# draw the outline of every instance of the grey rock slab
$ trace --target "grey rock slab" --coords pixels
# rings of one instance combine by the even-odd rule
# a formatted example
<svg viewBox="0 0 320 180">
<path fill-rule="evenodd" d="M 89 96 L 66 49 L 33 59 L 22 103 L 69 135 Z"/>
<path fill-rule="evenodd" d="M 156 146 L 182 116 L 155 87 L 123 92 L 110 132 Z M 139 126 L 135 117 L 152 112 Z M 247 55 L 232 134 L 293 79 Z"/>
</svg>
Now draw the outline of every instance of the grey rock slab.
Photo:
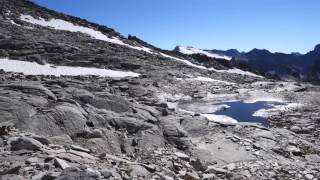
<svg viewBox="0 0 320 180">
<path fill-rule="evenodd" d="M 1 180 L 25 180 L 25 178 L 19 175 L 12 174 L 9 174 L 1 176 Z"/>
<path fill-rule="evenodd" d="M 98 180 L 100 179 L 99 174 L 91 172 L 92 171 L 82 170 L 81 169 L 74 167 L 68 167 L 64 169 L 60 176 L 55 179 L 58 180 Z"/>
<path fill-rule="evenodd" d="M 61 168 L 61 169 L 65 169 L 71 166 L 65 161 L 59 158 L 55 158 L 54 161 L 54 165 L 55 165 Z"/>
<path fill-rule="evenodd" d="M 130 165 L 128 170 L 129 170 L 131 178 L 132 177 L 146 178 L 150 173 L 150 172 L 146 170 L 143 166 L 132 164 L 134 165 Z"/>
<path fill-rule="evenodd" d="M 40 150 L 43 146 L 40 142 L 32 138 L 26 137 L 11 137 L 13 138 L 9 138 L 8 143 L 10 145 L 10 149 L 14 151 L 26 149 L 24 150 Z"/>
<path fill-rule="evenodd" d="M 198 171 L 205 171 L 207 168 L 206 162 L 205 161 L 198 158 L 194 159 L 191 159 L 190 161 L 190 165 L 193 166 L 194 169 Z"/>
<path fill-rule="evenodd" d="M 115 118 L 114 121 L 115 125 L 120 128 L 124 128 L 130 133 L 135 133 L 142 130 L 146 130 L 152 128 L 153 126 L 152 124 L 141 121 L 140 119 L 127 117 L 122 117 L 118 118 Z"/>
<path fill-rule="evenodd" d="M 85 158 L 93 160 L 97 159 L 97 158 L 85 152 L 73 150 L 72 149 L 67 152 L 73 154 L 74 154 L 83 158 Z"/>
<path fill-rule="evenodd" d="M 67 146 L 69 146 L 73 144 L 73 141 L 69 135 L 64 134 L 62 135 L 49 137 L 49 139 L 52 143 L 61 145 L 69 147 Z"/>
<path fill-rule="evenodd" d="M 78 151 L 87 152 L 85 153 L 90 153 L 90 150 L 79 146 L 73 145 L 71 145 L 71 149 Z"/>
<path fill-rule="evenodd" d="M 36 135 L 32 135 L 31 137 L 36 140 L 40 142 L 45 145 L 47 145 L 51 144 L 50 140 L 48 138 L 41 136 Z"/>
<path fill-rule="evenodd" d="M 200 176 L 199 178 L 198 174 L 194 173 L 196 172 L 190 173 L 192 172 L 187 172 L 185 176 L 184 175 L 184 180 L 200 180 Z"/>
<path fill-rule="evenodd" d="M 54 180 L 62 173 L 60 172 L 50 172 L 45 174 L 44 174 L 41 179 L 42 180 Z"/>
<path fill-rule="evenodd" d="M 181 152 L 175 152 L 174 155 L 181 159 L 188 161 L 190 158 L 189 156 Z"/>
<path fill-rule="evenodd" d="M 24 84 L 0 84 L 0 87 L 7 87 L 21 90 L 26 91 L 32 93 L 35 91 L 37 92 L 37 91 L 42 93 L 46 95 L 50 98 L 54 100 L 57 100 L 57 97 L 48 89 L 41 85 Z"/>
<path fill-rule="evenodd" d="M 201 153 L 197 153 L 197 156 L 202 159 L 208 159 L 207 155 L 201 155 L 204 154 L 209 154 L 210 159 L 214 159 L 218 164 L 225 165 L 234 162 L 241 161 L 245 161 L 254 160 L 257 158 L 250 152 L 245 150 L 245 148 L 240 145 L 229 140 L 219 136 L 220 135 L 216 135 L 215 139 L 210 143 L 202 143 L 198 144 L 196 149 L 200 150 Z M 203 151 L 207 153 L 205 153 L 201 152 Z"/>
</svg>

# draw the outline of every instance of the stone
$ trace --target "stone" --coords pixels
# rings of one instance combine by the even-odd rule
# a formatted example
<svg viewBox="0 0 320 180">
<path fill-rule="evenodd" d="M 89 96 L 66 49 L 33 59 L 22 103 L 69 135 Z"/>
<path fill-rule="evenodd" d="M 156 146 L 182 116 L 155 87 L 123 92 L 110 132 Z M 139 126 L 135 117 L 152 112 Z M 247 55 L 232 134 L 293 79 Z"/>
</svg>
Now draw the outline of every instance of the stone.
<svg viewBox="0 0 320 180">
<path fill-rule="evenodd" d="M 302 129 L 300 127 L 296 126 L 292 126 L 290 129 L 291 131 L 296 132 L 300 132 Z"/>
<path fill-rule="evenodd" d="M 90 153 L 90 150 L 83 148 L 79 146 L 73 145 L 71 145 L 71 149 L 78 151 L 87 152 L 85 153 Z"/>
<path fill-rule="evenodd" d="M 40 150 L 43 146 L 40 142 L 32 138 L 26 137 L 11 137 L 13 138 L 9 138 L 8 143 L 13 151 L 21 150 L 25 149 L 26 150 Z"/>
<path fill-rule="evenodd" d="M 101 175 L 105 178 L 108 178 L 112 176 L 112 172 L 108 169 L 104 169 L 100 171 Z"/>
<path fill-rule="evenodd" d="M 287 149 L 287 151 L 291 153 L 296 156 L 298 156 L 302 155 L 302 152 L 301 151 L 298 147 L 294 146 L 288 146 Z"/>
<path fill-rule="evenodd" d="M 315 177 L 311 174 L 306 174 L 305 177 L 307 180 L 311 180 Z"/>
<path fill-rule="evenodd" d="M 190 161 L 190 165 L 191 165 L 198 171 L 204 171 L 208 168 L 204 161 L 199 159 L 199 158 L 195 159 L 191 159 Z"/>
<path fill-rule="evenodd" d="M 69 150 L 68 153 L 74 154 L 83 158 L 85 158 L 93 160 L 97 159 L 97 158 L 85 152 L 73 150 Z"/>
<path fill-rule="evenodd" d="M 21 169 L 21 165 L 14 165 L 12 166 L 8 169 L 2 172 L 0 172 L 0 178 L 1 176 L 1 175 L 12 174 L 18 174 L 19 170 Z"/>
<path fill-rule="evenodd" d="M 39 92 L 45 95 L 46 95 L 52 99 L 56 101 L 57 99 L 57 98 L 50 90 L 45 87 L 41 85 L 34 85 L 26 83 L 20 83 L 18 84 L 1 84 L 0 87 L 7 87 L 17 89 L 24 91 L 26 91 L 30 93 L 34 93 Z"/>
<path fill-rule="evenodd" d="M 121 176 L 115 169 L 103 168 L 104 169 L 100 170 L 101 176 L 103 176 L 105 178 L 114 178 L 121 179 Z"/>
<path fill-rule="evenodd" d="M 213 180 L 217 179 L 217 176 L 215 174 L 211 173 L 212 174 L 202 174 L 202 179 L 205 180 Z"/>
<path fill-rule="evenodd" d="M 136 176 L 135 177 L 145 178 L 150 174 L 149 171 L 146 170 L 143 166 L 137 165 L 130 165 L 129 169 L 127 170 L 131 173 L 128 174 L 132 177 Z"/>
<path fill-rule="evenodd" d="M 183 153 L 179 152 L 175 152 L 176 153 L 174 153 L 176 157 L 177 155 L 177 157 L 186 161 L 187 161 L 191 158 L 189 156 Z"/>
<path fill-rule="evenodd" d="M 73 144 L 73 141 L 69 135 L 64 134 L 64 135 L 50 137 L 49 139 L 52 143 L 66 146 L 67 147 L 68 147 Z"/>
<path fill-rule="evenodd" d="M 28 158 L 26 161 L 27 164 L 38 163 L 39 162 L 39 158 L 35 157 L 30 157 L 32 158 Z"/>
<path fill-rule="evenodd" d="M 1 180 L 25 180 L 25 178 L 19 175 L 12 174 L 9 174 L 1 176 Z"/>
<path fill-rule="evenodd" d="M 60 167 L 61 169 L 65 169 L 71 166 L 66 162 L 63 160 L 59 158 L 55 158 L 54 161 L 54 165 Z"/>
<path fill-rule="evenodd" d="M 87 176 L 98 179 L 99 177 L 100 179 L 101 173 L 97 170 L 93 169 L 89 167 L 90 168 L 85 169 L 85 174 L 86 172 Z"/>
<path fill-rule="evenodd" d="M 229 164 L 226 166 L 229 171 L 231 171 L 235 169 L 236 167 L 235 163 L 230 163 L 232 164 Z"/>
<path fill-rule="evenodd" d="M 40 142 L 45 145 L 47 145 L 51 144 L 50 140 L 45 137 L 40 136 L 36 135 L 32 135 L 31 137 L 36 140 Z"/>
<path fill-rule="evenodd" d="M 54 180 L 58 177 L 60 176 L 61 172 L 48 172 L 50 173 L 46 173 L 46 174 L 42 176 L 41 180 Z"/>
<path fill-rule="evenodd" d="M 125 117 L 121 117 L 119 118 L 115 118 L 114 124 L 115 122 L 116 127 L 120 128 L 124 128 L 130 133 L 135 133 L 142 130 L 146 130 L 151 128 L 153 127 L 152 124 L 147 123 L 140 120 L 136 118 Z"/>
<path fill-rule="evenodd" d="M 205 171 L 208 173 L 222 174 L 226 174 L 228 171 L 224 169 L 212 166 L 208 166 L 207 170 Z"/>
<path fill-rule="evenodd" d="M 64 169 L 60 176 L 55 179 L 58 180 L 98 180 L 100 179 L 99 175 L 101 175 L 95 171 L 89 170 L 80 170 L 79 168 L 73 167 L 68 167 Z"/>
<path fill-rule="evenodd" d="M 199 178 L 198 174 L 194 173 L 187 172 L 185 176 L 184 175 L 184 180 L 200 180 L 200 176 Z"/>
</svg>

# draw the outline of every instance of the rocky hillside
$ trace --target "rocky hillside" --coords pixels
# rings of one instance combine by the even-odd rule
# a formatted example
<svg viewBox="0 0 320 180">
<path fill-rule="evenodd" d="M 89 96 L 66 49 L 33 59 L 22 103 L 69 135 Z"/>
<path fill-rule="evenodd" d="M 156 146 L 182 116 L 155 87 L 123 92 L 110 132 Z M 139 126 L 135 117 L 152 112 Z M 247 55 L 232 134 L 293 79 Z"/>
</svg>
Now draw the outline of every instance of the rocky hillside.
<svg viewBox="0 0 320 180">
<path fill-rule="evenodd" d="M 207 59 L 200 63 L 197 57 L 161 50 L 133 36 L 126 38 L 110 28 L 40 7 L 32 2 L 24 0 L 0 0 L 0 177 L 5 180 L 22 179 L 60 180 L 73 179 L 159 179 L 163 180 L 232 179 L 317 179 L 320 175 L 319 117 L 320 103 L 318 86 L 271 80 L 231 65 L 223 61 L 216 60 L 209 66 Z M 230 123 L 226 117 L 206 115 L 199 111 L 188 111 L 182 108 L 182 104 L 207 103 L 241 100 L 246 101 L 255 101 L 263 99 L 278 100 L 286 104 L 264 112 L 270 123 L 270 128 L 260 124 L 244 122 Z"/>
</svg>

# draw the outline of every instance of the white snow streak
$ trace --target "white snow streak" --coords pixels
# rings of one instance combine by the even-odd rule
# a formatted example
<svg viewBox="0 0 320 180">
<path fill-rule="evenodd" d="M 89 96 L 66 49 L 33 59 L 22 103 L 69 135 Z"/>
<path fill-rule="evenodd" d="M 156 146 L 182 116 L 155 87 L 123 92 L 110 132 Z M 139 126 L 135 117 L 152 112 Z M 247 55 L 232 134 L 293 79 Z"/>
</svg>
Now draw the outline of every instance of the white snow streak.
<svg viewBox="0 0 320 180">
<path fill-rule="evenodd" d="M 152 51 L 151 49 L 144 47 L 132 46 L 128 44 L 125 43 L 116 37 L 109 37 L 101 32 L 90 28 L 81 26 L 75 25 L 69 22 L 59 19 L 51 19 L 48 21 L 42 18 L 36 19 L 33 17 L 29 15 L 22 15 L 21 14 L 20 19 L 26 22 L 46 27 L 50 27 L 55 29 L 58 30 L 63 30 L 73 32 L 80 32 L 89 35 L 93 38 L 104 41 L 124 46 L 134 49 L 145 51 L 151 53 Z"/>
<path fill-rule="evenodd" d="M 302 106 L 303 106 L 303 104 L 295 103 L 288 103 L 290 104 L 282 105 L 273 105 L 273 108 L 269 109 L 261 109 L 255 112 L 254 112 L 253 116 L 262 117 L 267 118 L 273 114 L 279 112 L 285 112 L 291 110 L 296 109 Z"/>
<path fill-rule="evenodd" d="M 230 124 L 234 124 L 238 123 L 238 121 L 228 116 L 223 115 L 207 114 L 202 114 L 200 115 L 206 117 L 209 121 L 218 122 L 216 123 Z"/>
<path fill-rule="evenodd" d="M 233 84 L 235 83 L 219 80 L 214 79 L 207 77 L 203 77 L 197 76 L 199 77 L 191 78 L 177 78 L 177 80 L 181 80 L 192 81 L 209 82 L 221 83 L 228 84 Z"/>
<path fill-rule="evenodd" d="M 26 75 L 52 75 L 57 76 L 66 75 L 70 76 L 85 75 L 95 75 L 105 77 L 135 77 L 139 76 L 139 74 L 132 72 L 119 71 L 104 69 L 93 68 L 83 67 L 59 66 L 54 66 L 49 64 L 43 65 L 38 64 L 34 62 L 29 62 L 13 60 L 4 59 L 0 59 L 0 69 L 3 69 L 4 71 L 11 72 L 9 71 L 22 73 Z"/>
<path fill-rule="evenodd" d="M 216 54 L 214 53 L 210 53 L 201 49 L 194 48 L 192 47 L 185 47 L 179 46 L 178 49 L 179 47 L 179 52 L 181 52 L 181 53 L 189 55 L 194 54 L 201 54 L 205 55 L 209 57 L 216 58 L 220 59 L 231 60 L 232 58 L 228 56 Z"/>
</svg>

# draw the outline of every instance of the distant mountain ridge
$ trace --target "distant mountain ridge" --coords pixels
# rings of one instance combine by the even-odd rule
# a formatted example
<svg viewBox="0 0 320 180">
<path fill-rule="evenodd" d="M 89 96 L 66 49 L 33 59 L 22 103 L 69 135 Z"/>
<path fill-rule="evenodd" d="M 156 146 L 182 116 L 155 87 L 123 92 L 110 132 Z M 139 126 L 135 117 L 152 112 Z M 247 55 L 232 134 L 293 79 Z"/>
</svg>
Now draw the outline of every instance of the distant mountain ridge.
<svg viewBox="0 0 320 180">
<path fill-rule="evenodd" d="M 265 49 L 254 49 L 248 52 L 240 52 L 236 49 L 222 50 L 201 50 L 209 53 L 217 54 L 221 56 L 225 56 L 232 57 L 231 62 L 232 66 L 241 65 L 248 66 L 251 70 L 257 71 L 266 76 L 275 78 L 279 79 L 288 80 L 304 81 L 319 84 L 320 82 L 320 68 L 316 68 L 320 66 L 320 44 L 315 46 L 315 48 L 306 54 L 294 53 L 289 54 L 277 52 L 273 53 Z M 175 52 L 177 49 L 175 47 Z"/>
</svg>

